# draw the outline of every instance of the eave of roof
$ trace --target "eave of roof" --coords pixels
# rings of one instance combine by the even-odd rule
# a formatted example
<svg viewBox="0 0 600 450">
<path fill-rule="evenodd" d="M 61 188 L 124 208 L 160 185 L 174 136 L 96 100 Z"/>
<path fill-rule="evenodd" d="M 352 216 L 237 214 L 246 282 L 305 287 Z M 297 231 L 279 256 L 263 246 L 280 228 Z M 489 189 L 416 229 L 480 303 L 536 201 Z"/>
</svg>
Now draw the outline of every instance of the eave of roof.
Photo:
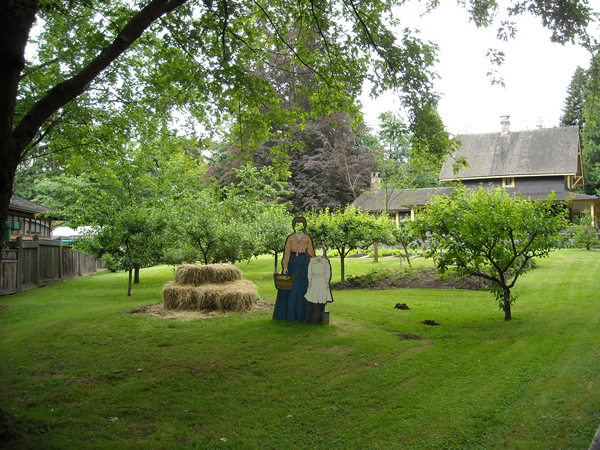
<svg viewBox="0 0 600 450">
<path fill-rule="evenodd" d="M 384 205 L 385 203 L 382 197 L 386 192 L 379 190 L 375 190 L 363 193 L 353 203 L 354 206 L 366 211 L 395 211 L 406 212 L 410 211 L 411 207 L 422 207 L 426 205 L 433 195 L 450 195 L 453 190 L 452 186 L 444 188 L 431 188 L 393 191 L 398 197 L 388 202 L 387 209 Z M 582 202 L 596 204 L 600 204 L 600 197 L 568 191 L 554 191 L 555 197 L 555 202 L 565 202 L 569 200 L 573 202 Z M 513 195 L 521 195 L 531 201 L 542 200 L 547 199 L 549 192 L 524 192 L 515 188 L 505 188 L 507 192 Z M 411 197 L 415 202 L 407 201 Z"/>
<path fill-rule="evenodd" d="M 9 210 L 33 214 L 45 212 L 57 212 L 52 209 L 47 207 L 13 195 L 10 200 L 9 206 Z"/>
<path fill-rule="evenodd" d="M 514 174 L 506 174 L 506 175 L 491 177 L 493 176 L 484 176 L 465 178 L 458 177 L 445 179 L 440 179 L 440 182 L 450 182 L 464 180 L 474 181 L 479 180 L 504 179 L 502 178 L 524 178 L 547 177 L 556 177 L 575 176 L 577 173 L 560 173 L 546 174 L 548 173 L 540 174 L 520 174 L 516 173 Z"/>
<path fill-rule="evenodd" d="M 352 204 L 356 207 L 368 211 L 410 211 L 411 207 L 425 206 L 434 195 L 446 195 L 452 192 L 452 188 L 448 187 L 440 187 L 438 188 L 410 189 L 385 191 L 381 190 L 374 190 L 365 192 L 358 197 Z"/>
</svg>

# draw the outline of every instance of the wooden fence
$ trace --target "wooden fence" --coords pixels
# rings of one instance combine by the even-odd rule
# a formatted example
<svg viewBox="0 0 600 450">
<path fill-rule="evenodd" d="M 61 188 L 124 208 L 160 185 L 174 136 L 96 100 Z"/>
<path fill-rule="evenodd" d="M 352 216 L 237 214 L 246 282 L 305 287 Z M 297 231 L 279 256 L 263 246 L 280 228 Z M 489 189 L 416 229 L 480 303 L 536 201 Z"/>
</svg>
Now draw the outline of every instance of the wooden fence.
<svg viewBox="0 0 600 450">
<path fill-rule="evenodd" d="M 71 251 L 71 247 L 59 241 L 41 240 L 35 235 L 33 241 L 26 241 L 19 237 L 14 241 L 4 243 L 0 265 L 0 296 L 17 293 L 26 290 L 44 286 L 67 279 L 78 277 L 97 272 L 101 270 L 103 266 L 102 260 L 95 259 L 79 252 Z"/>
</svg>

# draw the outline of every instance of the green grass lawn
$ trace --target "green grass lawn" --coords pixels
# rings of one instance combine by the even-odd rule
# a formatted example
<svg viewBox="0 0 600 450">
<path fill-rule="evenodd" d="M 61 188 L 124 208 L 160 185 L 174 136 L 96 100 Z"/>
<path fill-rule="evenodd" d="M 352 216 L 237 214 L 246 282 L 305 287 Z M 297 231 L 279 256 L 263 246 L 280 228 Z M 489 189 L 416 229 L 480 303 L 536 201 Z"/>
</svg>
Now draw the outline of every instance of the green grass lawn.
<svg viewBox="0 0 600 450">
<path fill-rule="evenodd" d="M 513 308 L 513 321 L 505 322 L 491 293 L 456 290 L 335 291 L 329 327 L 272 321 L 270 312 L 262 311 L 186 321 L 126 313 L 134 307 L 160 301 L 162 285 L 173 279 L 173 268 L 163 266 L 142 270 L 141 282 L 127 299 L 127 276 L 123 273 L 102 273 L 0 299 L 0 407 L 11 416 L 2 426 L 10 432 L 10 440 L 0 445 L 9 448 L 428 448 L 587 449 L 600 422 L 600 251 L 561 250 L 538 262 L 538 268 L 517 282 L 519 297 Z M 262 300 L 275 301 L 272 259 L 264 258 L 240 266 L 246 278 L 257 283 Z M 347 276 L 397 266 L 399 260 L 383 258 L 379 264 L 369 259 L 348 259 Z M 392 308 L 398 301 L 409 304 L 408 312 Z M 335 282 L 339 279 L 339 260 L 332 261 Z M 425 319 L 435 320 L 440 326 L 423 325 Z M 420 266 L 432 263 L 417 259 Z"/>
</svg>

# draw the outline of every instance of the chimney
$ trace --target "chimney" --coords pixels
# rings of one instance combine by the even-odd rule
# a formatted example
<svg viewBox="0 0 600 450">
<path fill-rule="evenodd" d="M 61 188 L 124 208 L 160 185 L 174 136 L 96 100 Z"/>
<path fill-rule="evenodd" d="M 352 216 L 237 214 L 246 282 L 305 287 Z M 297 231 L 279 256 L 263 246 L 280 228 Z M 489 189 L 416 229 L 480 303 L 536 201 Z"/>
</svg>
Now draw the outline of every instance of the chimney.
<svg viewBox="0 0 600 450">
<path fill-rule="evenodd" d="M 371 189 L 372 189 L 376 190 L 380 188 L 380 184 L 381 180 L 380 178 L 380 174 L 375 172 L 376 173 L 371 173 Z"/>
<path fill-rule="evenodd" d="M 501 136 L 508 136 L 510 133 L 510 128 L 509 115 L 502 115 L 504 116 L 500 116 L 501 120 Z"/>
</svg>

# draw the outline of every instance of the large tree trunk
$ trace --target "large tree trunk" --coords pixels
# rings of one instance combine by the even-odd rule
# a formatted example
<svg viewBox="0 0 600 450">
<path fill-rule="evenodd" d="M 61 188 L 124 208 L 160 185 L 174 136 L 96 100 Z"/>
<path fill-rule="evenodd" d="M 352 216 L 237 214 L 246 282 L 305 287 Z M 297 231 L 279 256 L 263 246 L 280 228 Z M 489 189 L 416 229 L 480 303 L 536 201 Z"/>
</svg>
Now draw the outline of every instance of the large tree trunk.
<svg viewBox="0 0 600 450">
<path fill-rule="evenodd" d="M 16 1 L 0 0 L 0 231 L 3 236 L 15 173 L 18 166 L 46 121 L 62 107 L 83 93 L 98 75 L 133 44 L 149 26 L 161 17 L 189 0 L 152 0 L 125 25 L 115 40 L 77 74 L 70 79 L 58 84 L 32 106 L 16 125 L 14 121 L 19 82 L 25 62 L 24 56 L 29 34 L 39 8 L 38 0 L 22 0 Z"/>
<path fill-rule="evenodd" d="M 25 64 L 24 54 L 28 39 L 30 30 L 33 24 L 38 7 L 37 0 L 14 2 L 0 0 L 0 7 L 0 234 L 0 241 L 4 235 L 4 228 L 7 220 L 8 210 L 16 170 L 20 160 L 22 150 L 18 148 L 12 133 L 13 129 L 16 104 L 20 76 Z"/>
</svg>

